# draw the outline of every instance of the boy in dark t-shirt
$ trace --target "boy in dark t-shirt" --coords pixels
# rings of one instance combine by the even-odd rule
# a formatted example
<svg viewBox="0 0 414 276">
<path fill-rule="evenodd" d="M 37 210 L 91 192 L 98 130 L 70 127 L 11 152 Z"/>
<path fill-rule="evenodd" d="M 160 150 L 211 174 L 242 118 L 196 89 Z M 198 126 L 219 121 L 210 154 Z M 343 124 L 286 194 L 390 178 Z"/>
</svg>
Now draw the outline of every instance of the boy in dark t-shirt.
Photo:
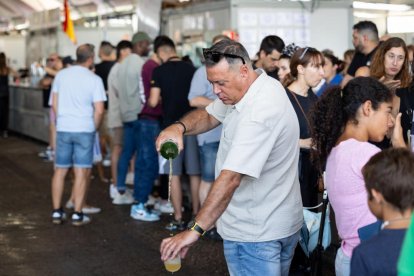
<svg viewBox="0 0 414 276">
<path fill-rule="evenodd" d="M 368 193 L 368 204 L 371 211 L 378 219 L 383 221 L 381 231 L 376 235 L 368 240 L 363 242 L 357 247 L 353 251 L 351 262 L 351 275 L 397 275 L 397 264 L 406 230 L 410 222 L 411 215 L 414 205 L 414 154 L 406 149 L 395 149 L 391 148 L 383 151 L 373 156 L 363 168 L 362 171 Z"/>
<path fill-rule="evenodd" d="M 166 43 L 156 52 L 164 64 L 154 69 L 152 76 L 150 96 L 148 100 L 148 105 L 154 107 L 161 101 L 163 116 L 161 130 L 176 122 L 188 112 L 193 109 L 189 106 L 188 96 L 192 78 L 195 72 L 195 68 L 187 62 L 181 60 L 176 54 L 175 46 L 173 42 L 170 38 L 164 36 Z M 186 135 L 184 138 L 184 149 L 180 153 L 177 158 L 173 159 L 172 164 L 171 200 L 174 210 L 174 220 L 166 228 L 170 230 L 184 230 L 185 224 L 182 218 L 182 194 L 180 178 L 184 166 L 185 171 L 189 176 L 191 189 L 193 214 L 198 213 L 199 204 L 198 191 L 200 183 L 200 168 L 197 139 L 195 135 Z M 167 163 L 160 163 L 160 171 L 166 175 L 169 171 L 169 167 Z"/>
</svg>

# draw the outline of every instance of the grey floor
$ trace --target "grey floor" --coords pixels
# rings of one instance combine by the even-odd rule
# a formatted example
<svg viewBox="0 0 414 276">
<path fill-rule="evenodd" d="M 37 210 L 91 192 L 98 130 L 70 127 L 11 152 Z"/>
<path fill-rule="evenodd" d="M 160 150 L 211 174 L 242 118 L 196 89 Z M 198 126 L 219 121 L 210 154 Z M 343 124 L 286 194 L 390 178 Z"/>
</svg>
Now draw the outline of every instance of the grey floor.
<svg viewBox="0 0 414 276">
<path fill-rule="evenodd" d="M 100 182 L 97 177 L 91 183 L 89 202 L 104 209 L 101 214 L 93 215 L 91 224 L 80 227 L 74 227 L 68 223 L 61 225 L 53 225 L 50 220 L 51 208 L 50 183 L 53 169 L 51 163 L 42 161 L 37 155 L 40 149 L 46 145 L 25 138 L 12 135 L 7 139 L 0 139 L 0 275 L 172 275 L 164 270 L 163 264 L 160 260 L 159 247 L 160 241 L 169 234 L 164 228 L 168 221 L 168 216 L 163 216 L 160 222 L 148 223 L 132 220 L 129 216 L 129 206 L 112 206 L 108 194 L 108 184 Z M 190 249 L 188 257 L 182 261 L 182 269 L 173 275 L 228 275 L 221 242 L 206 240 L 201 240 Z M 334 250 L 328 251 L 325 255 L 324 275 L 332 275 Z M 65 189 L 64 201 L 68 198 L 71 184 L 68 179 Z"/>
</svg>

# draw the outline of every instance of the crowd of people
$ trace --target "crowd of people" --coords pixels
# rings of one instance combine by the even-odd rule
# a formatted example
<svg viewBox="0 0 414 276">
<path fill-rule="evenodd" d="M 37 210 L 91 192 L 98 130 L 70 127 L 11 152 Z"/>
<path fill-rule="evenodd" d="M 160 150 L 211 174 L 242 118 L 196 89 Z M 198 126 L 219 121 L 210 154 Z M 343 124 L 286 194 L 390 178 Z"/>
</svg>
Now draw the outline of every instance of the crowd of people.
<svg viewBox="0 0 414 276">
<path fill-rule="evenodd" d="M 353 26 L 352 40 L 355 50 L 346 50 L 341 61 L 332 51 L 286 44 L 279 36 L 269 35 L 263 39 L 255 59 L 251 59 L 243 45 L 223 35 L 214 36 L 210 48 L 203 49 L 203 66 L 197 69 L 192 63 L 179 57 L 173 40 L 165 35 L 152 38 L 144 32 L 137 32 L 130 41 L 122 40 L 115 46 L 103 41 L 99 50 L 100 64 L 94 64 L 95 48 L 89 44 L 78 46 L 75 61 L 53 54 L 49 57 L 47 74 L 40 83 L 45 90 L 44 105 L 50 107 L 50 149 L 46 156 L 54 161 L 54 174 L 52 180 L 52 223 L 61 224 L 67 219 L 62 200 L 64 180 L 69 170 L 73 171 L 74 179 L 71 197 L 65 206 L 74 209 L 70 221 L 78 226 L 91 222 L 89 214 L 98 213 L 101 209 L 86 204 L 92 166 L 95 162 L 100 179 L 109 182 L 109 194 L 114 205 L 131 205 L 130 214 L 132 219 L 150 222 L 159 221 L 161 213 L 173 213 L 173 220 L 166 226 L 169 230 L 182 232 L 161 242 L 162 260 L 186 255 L 189 247 L 205 234 L 215 239 L 223 239 L 225 257 L 231 275 L 288 275 L 303 225 L 303 208 L 316 206 L 320 197 L 318 180 L 325 171 L 325 182 L 341 243 L 336 255 L 335 268 L 336 275 L 396 275 L 399 257 L 401 271 L 409 275 L 414 271 L 407 258 L 413 254 L 409 249 L 400 254 L 406 232 L 407 240 L 405 248 L 412 248 L 413 236 L 407 232 L 414 206 L 414 156 L 410 151 L 413 132 L 414 85 L 413 78 L 413 46 L 396 37 L 379 38 L 377 27 L 371 21 L 361 21 Z M 170 139 L 177 143 L 181 153 L 172 163 L 171 202 L 153 196 L 154 186 L 168 187 L 165 175 L 169 173 L 169 163 L 158 155 L 161 144 Z M 186 222 L 183 217 L 183 178 L 189 183 L 191 220 Z M 0 104 L 4 105 L 7 92 L 3 88 L 4 76 L 11 74 L 0 53 Z M 110 161 L 112 175 L 106 178 L 101 161 Z M 133 175 L 133 190 L 127 187 L 128 175 Z M 102 158 L 94 158 L 97 150 Z"/>
</svg>

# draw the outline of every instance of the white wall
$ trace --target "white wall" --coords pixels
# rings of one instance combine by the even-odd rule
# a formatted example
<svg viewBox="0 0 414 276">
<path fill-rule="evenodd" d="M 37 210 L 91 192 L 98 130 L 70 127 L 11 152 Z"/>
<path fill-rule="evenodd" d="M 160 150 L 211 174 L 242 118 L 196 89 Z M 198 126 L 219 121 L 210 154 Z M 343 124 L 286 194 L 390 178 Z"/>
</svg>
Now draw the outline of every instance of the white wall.
<svg viewBox="0 0 414 276">
<path fill-rule="evenodd" d="M 66 34 L 61 30 L 58 31 L 58 54 L 61 56 L 66 56 L 70 55 L 75 60 L 76 47 L 85 43 L 89 43 L 95 45 L 95 52 L 97 53 L 101 41 L 105 40 L 110 42 L 115 46 L 121 40 L 126 39 L 130 40 L 133 34 L 132 26 L 128 27 L 118 28 L 76 28 L 75 31 L 77 40 L 77 44 L 75 45 L 71 42 Z M 96 62 L 99 62 L 99 60 L 96 56 Z"/>
<path fill-rule="evenodd" d="M 20 35 L 12 35 L 10 36 L 0 36 L 0 52 L 4 52 L 9 60 L 9 64 L 12 68 L 17 69 L 25 67 L 26 59 L 26 41 L 24 36 Z"/>
<path fill-rule="evenodd" d="M 341 59 L 342 59 L 344 52 L 348 49 L 353 49 L 352 40 L 352 28 L 353 22 L 349 22 L 350 14 L 351 10 L 343 8 L 318 8 L 311 14 L 310 23 L 310 46 L 317 48 L 319 50 L 329 49 L 333 50 L 334 54 Z"/>
</svg>

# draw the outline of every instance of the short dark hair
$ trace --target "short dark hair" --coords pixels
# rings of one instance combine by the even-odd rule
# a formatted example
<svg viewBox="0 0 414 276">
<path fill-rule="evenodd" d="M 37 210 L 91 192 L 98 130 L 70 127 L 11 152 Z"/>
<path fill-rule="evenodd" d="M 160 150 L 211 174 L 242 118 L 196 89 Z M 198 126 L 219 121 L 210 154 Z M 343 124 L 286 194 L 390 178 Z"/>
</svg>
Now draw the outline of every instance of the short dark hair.
<svg viewBox="0 0 414 276">
<path fill-rule="evenodd" d="M 90 58 L 92 57 L 93 58 L 95 53 L 94 52 L 94 45 L 90 44 L 83 44 L 78 47 L 76 51 L 77 63 L 81 64 L 85 62 Z"/>
<path fill-rule="evenodd" d="M 122 40 L 117 44 L 116 49 L 116 55 L 118 60 L 120 58 L 120 54 L 121 50 L 128 48 L 132 50 L 133 46 L 131 42 L 131 41 L 126 40 Z"/>
<path fill-rule="evenodd" d="M 402 212 L 408 209 L 414 208 L 414 154 L 406 148 L 392 148 L 380 152 L 373 156 L 362 169 L 362 172 L 369 197 L 372 198 L 371 189 L 374 189 L 383 195 L 384 199 L 389 203 Z"/>
<path fill-rule="evenodd" d="M 263 39 L 260 45 L 260 47 L 259 51 L 264 51 L 266 55 L 267 55 L 271 54 L 273 50 L 275 50 L 280 53 L 282 53 L 283 49 L 284 49 L 285 45 L 284 41 L 279 37 L 275 35 L 270 35 L 263 38 Z"/>
<path fill-rule="evenodd" d="M 210 49 L 209 47 L 208 51 L 228 54 L 240 57 L 240 59 L 238 58 L 234 58 L 226 56 L 222 56 L 225 58 L 229 65 L 232 65 L 242 61 L 242 58 L 246 64 L 251 66 L 251 61 L 248 54 L 247 50 L 245 49 L 243 45 L 235 41 L 229 39 L 225 39 L 215 43 Z M 211 67 L 217 64 L 217 62 L 205 57 L 205 63 L 206 67 Z"/>
<path fill-rule="evenodd" d="M 100 45 L 100 47 L 99 49 L 101 53 L 105 56 L 109 56 L 111 55 L 113 50 L 114 50 L 114 47 L 110 42 L 106 41 L 102 41 Z"/>
<path fill-rule="evenodd" d="M 353 26 L 353 29 L 357 31 L 359 33 L 364 33 L 362 32 L 369 34 L 370 40 L 374 41 L 378 41 L 379 39 L 378 34 L 378 30 L 376 24 L 371 21 L 360 21 Z"/>
<path fill-rule="evenodd" d="M 165 35 L 159 35 L 161 36 L 157 36 L 154 41 L 154 52 L 157 53 L 158 49 L 161 47 L 167 47 L 171 48 L 175 50 L 175 45 L 172 39 L 169 37 Z"/>
</svg>

